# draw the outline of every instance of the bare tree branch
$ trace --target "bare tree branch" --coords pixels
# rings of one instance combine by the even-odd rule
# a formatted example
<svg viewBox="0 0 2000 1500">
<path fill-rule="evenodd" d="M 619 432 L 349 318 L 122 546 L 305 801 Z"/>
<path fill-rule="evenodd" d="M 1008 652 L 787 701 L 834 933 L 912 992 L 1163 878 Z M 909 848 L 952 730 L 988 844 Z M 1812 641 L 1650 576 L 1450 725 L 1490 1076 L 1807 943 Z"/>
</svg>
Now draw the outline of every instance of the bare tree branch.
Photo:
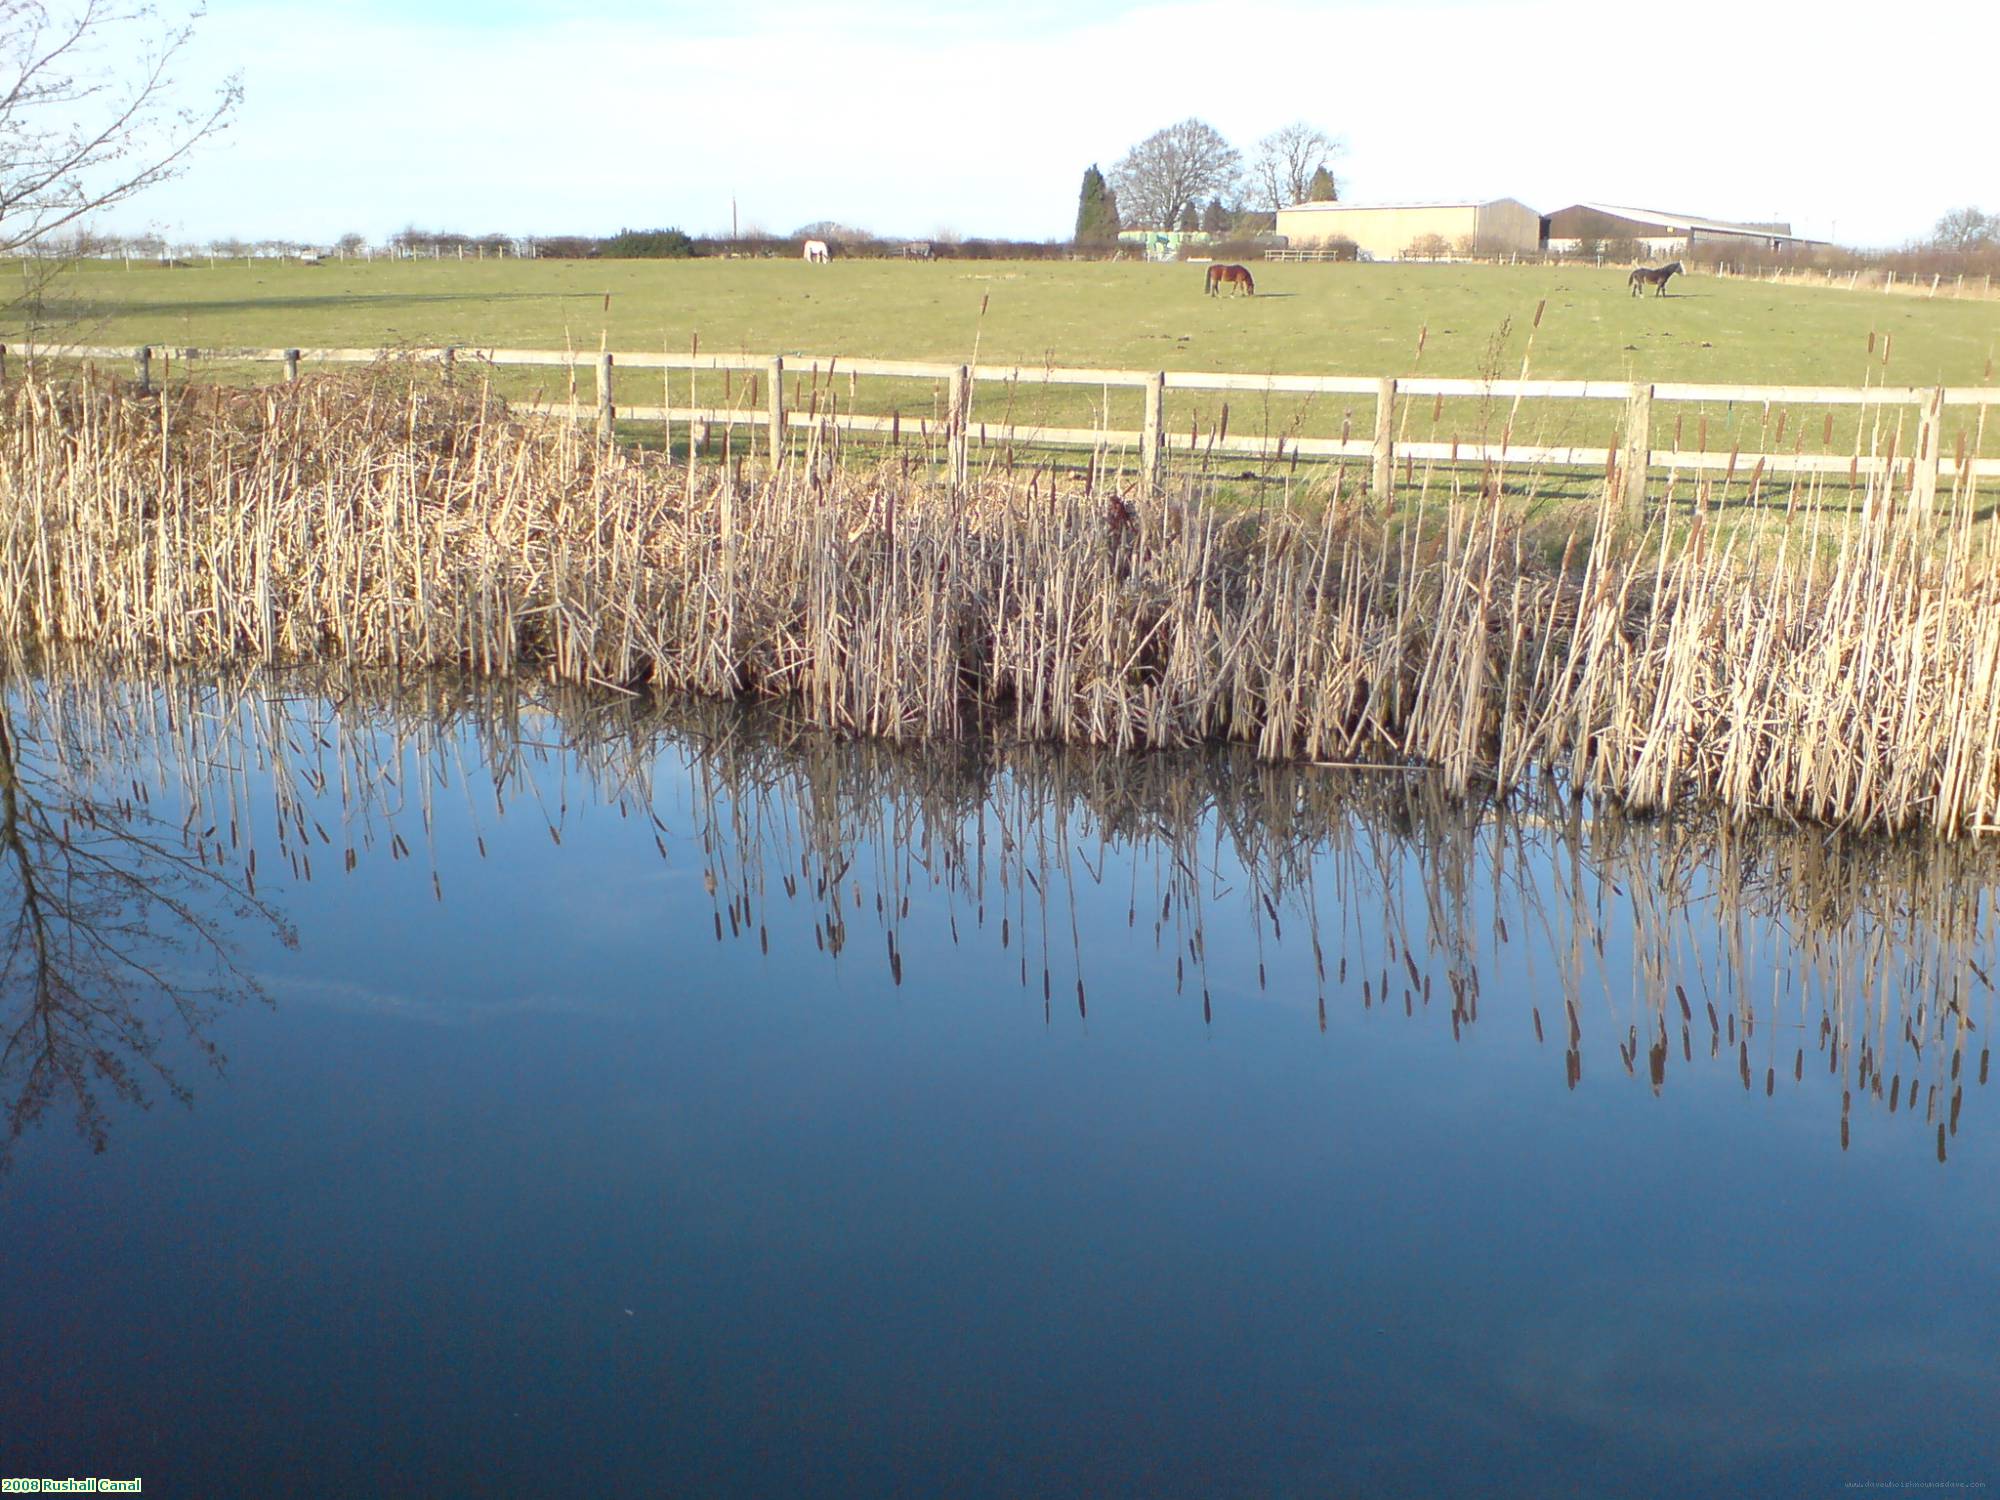
<svg viewBox="0 0 2000 1500">
<path fill-rule="evenodd" d="M 241 97 L 241 82 L 232 75 L 206 101 L 192 107 L 176 102 L 179 89 L 172 68 L 184 55 L 201 12 L 172 22 L 150 3 L 120 8 L 101 0 L 72 0 L 52 6 L 43 0 L 0 0 L 0 255 L 19 252 L 87 215 L 117 204 L 180 174 L 194 149 L 227 128 Z"/>
</svg>

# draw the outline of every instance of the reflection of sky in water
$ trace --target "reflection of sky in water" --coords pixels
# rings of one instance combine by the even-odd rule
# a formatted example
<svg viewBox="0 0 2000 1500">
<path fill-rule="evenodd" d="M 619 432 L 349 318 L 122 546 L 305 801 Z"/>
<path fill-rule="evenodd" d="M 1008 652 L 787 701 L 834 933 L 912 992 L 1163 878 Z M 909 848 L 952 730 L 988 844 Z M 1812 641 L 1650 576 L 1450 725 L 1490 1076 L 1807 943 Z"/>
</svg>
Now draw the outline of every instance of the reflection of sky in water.
<svg viewBox="0 0 2000 1500">
<path fill-rule="evenodd" d="M 1144 761 L 1134 809 L 1173 836 L 1102 839 L 1103 772 L 1037 751 L 985 785 L 879 749 L 667 748 L 623 807 L 570 758 L 530 759 L 497 800 L 474 733 L 460 730 L 368 798 L 304 794 L 313 878 L 275 844 L 269 774 L 239 749 L 238 803 L 259 844 L 259 893 L 298 928 L 297 950 L 248 925 L 240 956 L 276 1003 L 225 1008 L 206 1033 L 230 1056 L 226 1076 L 184 1065 L 196 1106 L 112 1112 L 107 1152 L 93 1156 L 55 1110 L 18 1142 L 0 1196 L 9 1275 L 0 1282 L 0 1423 L 6 1472 L 141 1474 L 165 1493 L 584 1492 L 1312 1493 L 1821 1492 L 1855 1480 L 1994 1480 L 1996 1131 L 1979 1077 L 1991 992 L 1950 978 L 1991 945 L 1927 947 L 1923 923 L 1878 946 L 1866 914 L 1791 928 L 1816 953 L 1902 957 L 1875 1000 L 1846 992 L 1831 1012 L 1850 1045 L 1821 1047 L 1821 996 L 1766 924 L 1748 923 L 1735 969 L 1719 929 L 1737 908 L 1698 879 L 1675 915 L 1634 922 L 1627 869 L 1673 866 L 1668 835 L 1636 832 L 1592 874 L 1558 830 L 1532 820 L 1470 846 L 1448 815 L 1364 786 L 1339 825 L 1324 813 L 1330 782 L 1209 763 L 1205 781 Z M 1899 1082 L 1951 1083 L 1937 1037 L 1940 994 L 1965 996 L 1964 1108 L 1942 1167 L 1922 1103 L 1891 1114 L 1860 1076 L 1863 1044 Z M 1312 873 L 1314 902 L 1216 831 L 1322 832 L 1283 868 Z M 1803 880 L 1809 857 L 1759 852 L 1722 867 L 1737 885 Z M 1728 1026 L 1734 973 L 1755 1028 L 1710 1050 L 1709 1000 Z M 844 950 L 830 956 L 825 860 L 843 861 Z M 974 805 L 956 846 L 918 808 Z M 1567 882 L 1606 940 L 1564 957 L 1578 908 Z M 1974 907 L 1961 869 L 1936 878 L 1946 913 Z M 1668 1071 L 1656 1097 L 1646 1059 L 1664 1014 Z M 1580 1081 L 1565 1075 L 1570 997 L 1582 1031 Z M 1055 781 L 1089 794 L 1037 820 Z M 1322 1032 L 1310 910 L 1328 967 Z M 1451 972 L 1478 995 L 1453 1028 Z M 1673 961 L 1649 976 L 1633 952 L 1666 944 Z M 1691 999 L 1687 1061 L 1676 982 Z"/>
</svg>

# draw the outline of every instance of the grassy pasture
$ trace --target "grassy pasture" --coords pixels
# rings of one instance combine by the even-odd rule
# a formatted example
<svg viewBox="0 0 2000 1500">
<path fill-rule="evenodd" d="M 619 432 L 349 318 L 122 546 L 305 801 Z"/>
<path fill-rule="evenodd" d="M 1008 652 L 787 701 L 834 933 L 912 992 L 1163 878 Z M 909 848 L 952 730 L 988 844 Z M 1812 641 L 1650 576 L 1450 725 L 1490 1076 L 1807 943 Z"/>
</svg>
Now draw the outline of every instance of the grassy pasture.
<svg viewBox="0 0 2000 1500">
<path fill-rule="evenodd" d="M 1099 263 L 837 261 L 821 268 L 788 261 L 444 261 L 160 267 L 82 266 L 61 283 L 44 316 L 76 342 L 204 347 L 433 346 L 686 350 L 697 337 L 703 351 L 1256 373 L 1630 379 L 1755 384 L 1991 385 L 2000 351 L 2000 302 L 1916 298 L 1700 277 L 1674 281 L 1671 296 L 1631 298 L 1621 269 L 1448 265 L 1257 265 L 1257 297 L 1206 298 L 1202 266 Z M 1656 414 L 1656 442 L 1732 446 L 1846 453 L 1885 441 L 1876 417 L 1848 408 L 1776 411 L 1719 403 L 1707 408 L 1677 405 Z M 978 388 L 975 420 L 1137 428 L 1137 392 L 1026 386 Z M 1366 435 L 1374 418 L 1368 398 L 1236 395 L 1228 430 L 1317 436 Z M 1604 444 L 1622 416 L 1612 403 L 1538 402 L 1514 416 L 1513 436 L 1524 442 Z M 1412 401 L 1401 426 L 1410 440 L 1495 436 L 1509 417 L 1505 403 Z M 835 381 L 841 408 L 928 417 L 943 404 L 931 382 Z M 1209 430 L 1223 418 L 1223 394 L 1176 392 L 1169 395 L 1169 433 Z M 755 404 L 743 379 L 672 377 L 675 403 Z M 495 380 L 503 395 L 561 395 L 568 379 L 559 371 L 505 370 Z M 618 382 L 621 403 L 653 404 L 663 395 L 658 374 L 629 372 Z M 1978 411 L 1957 409 L 1953 423 L 1977 443 Z M 1988 424 L 1983 451 L 2000 453 L 2000 424 Z M 211 373 L 273 378 L 271 367 Z M 1906 452 L 1915 415 L 1902 412 Z M 21 342 L 18 313 L 4 341 Z"/>
</svg>

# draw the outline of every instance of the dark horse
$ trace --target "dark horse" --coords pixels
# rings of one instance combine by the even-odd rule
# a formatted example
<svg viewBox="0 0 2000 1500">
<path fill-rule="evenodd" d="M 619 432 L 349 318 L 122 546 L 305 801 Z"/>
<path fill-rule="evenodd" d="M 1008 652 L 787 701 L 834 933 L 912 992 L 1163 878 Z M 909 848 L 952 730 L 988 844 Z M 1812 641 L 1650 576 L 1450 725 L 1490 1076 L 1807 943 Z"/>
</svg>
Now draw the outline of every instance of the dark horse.
<svg viewBox="0 0 2000 1500">
<path fill-rule="evenodd" d="M 1240 285 L 1247 294 L 1255 296 L 1253 277 L 1243 265 L 1217 264 L 1208 268 L 1206 279 L 1206 291 L 1208 295 L 1220 295 L 1219 288 L 1224 285 Z"/>
<path fill-rule="evenodd" d="M 1683 264 L 1677 261 L 1656 269 L 1634 268 L 1627 283 L 1634 297 L 1641 295 L 1642 286 L 1650 285 L 1656 288 L 1656 295 L 1664 296 L 1668 280 L 1675 274 L 1685 274 Z"/>
</svg>

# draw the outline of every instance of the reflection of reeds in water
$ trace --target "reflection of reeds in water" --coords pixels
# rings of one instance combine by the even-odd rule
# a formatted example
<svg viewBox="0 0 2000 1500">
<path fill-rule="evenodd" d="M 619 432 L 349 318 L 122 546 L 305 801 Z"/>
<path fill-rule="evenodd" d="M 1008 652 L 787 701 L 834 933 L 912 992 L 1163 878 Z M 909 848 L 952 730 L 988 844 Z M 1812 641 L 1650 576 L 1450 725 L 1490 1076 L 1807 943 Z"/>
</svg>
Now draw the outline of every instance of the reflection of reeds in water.
<svg viewBox="0 0 2000 1500">
<path fill-rule="evenodd" d="M 262 925 L 284 940 L 291 934 L 280 916 L 255 896 L 254 846 L 244 867 L 230 852 L 243 848 L 233 820 L 226 835 L 190 816 L 176 820 L 155 805 L 139 768 L 151 746 L 101 732 L 130 727 L 130 713 L 109 718 L 59 694 L 22 714 L 0 697 L 0 1089 L 0 1173 L 9 1168 L 17 1140 L 50 1111 L 71 1113 L 80 1134 L 96 1150 L 104 1150 L 110 1129 L 106 1098 L 143 1107 L 156 1089 L 183 1103 L 192 1098 L 181 1056 L 220 1070 L 225 1060 L 206 1032 L 220 1010 L 265 996 L 234 958 L 237 935 L 246 925 Z"/>
<path fill-rule="evenodd" d="M 1529 544 L 1517 502 L 1487 488 L 1422 489 L 1394 508 L 1339 490 L 1318 507 L 1242 513 L 1100 492 L 1061 476 L 992 474 L 970 484 L 788 461 L 765 476 L 608 449 L 564 426 L 517 421 L 465 391 L 395 388 L 385 381 L 230 393 L 193 388 L 147 402 L 93 386 L 12 385 L 0 453 L 0 640 L 72 642 L 169 660 L 327 661 L 392 670 L 443 667 L 669 694 L 784 697 L 821 727 L 911 741 L 999 725 L 1030 738 L 1132 749 L 1229 740 L 1266 757 L 1428 764 L 1459 794 L 1521 785 L 1541 770 L 1640 811 L 1713 801 L 1742 817 L 1766 811 L 1851 828 L 2000 828 L 2000 600 L 1969 480 L 1928 506 L 1902 477 L 1868 491 L 1859 520 L 1795 497 L 1722 537 L 1701 495 L 1631 529 L 1604 485 L 1559 564 Z"/>
<path fill-rule="evenodd" d="M 146 765 L 212 847 L 254 871 L 260 841 L 297 879 L 353 867 L 369 850 L 401 860 L 435 835 L 435 798 L 463 798 L 483 855 L 482 819 L 527 811 L 559 843 L 575 808 L 610 803 L 669 859 L 690 840 L 700 850 L 713 939 L 770 948 L 787 930 L 837 960 L 877 966 L 893 984 L 936 985 L 941 977 L 910 968 L 913 935 L 997 958 L 1053 1022 L 1059 1004 L 1088 1019 L 1104 922 L 1151 934 L 1158 983 L 1212 1017 L 1246 991 L 1315 1004 L 1322 1031 L 1332 1005 L 1429 1017 L 1469 1043 L 1482 1023 L 1520 1027 L 1561 1058 L 1571 1088 L 1595 1068 L 1618 1067 L 1659 1093 L 1681 1068 L 1726 1067 L 1752 1094 L 1838 1086 L 1843 1142 L 1857 1100 L 1887 1121 L 1918 1116 L 1942 1154 L 1959 1126 L 1964 1090 L 1987 1082 L 1995 957 L 1992 901 L 2000 868 L 1975 846 L 1738 829 L 1718 820 L 1631 821 L 1589 810 L 1540 783 L 1509 807 L 1475 807 L 1426 777 L 1276 768 L 1243 751 L 1128 759 L 1046 745 L 963 741 L 923 751 L 832 738 L 795 719 L 552 691 L 533 696 L 477 679 L 420 679 L 382 698 L 350 680 L 265 685 L 181 679 L 151 690 L 53 670 L 23 709 L 79 763 L 126 777 Z M 667 825 L 652 785 L 661 756 L 686 764 L 692 826 Z M 254 806 L 252 773 L 269 777 L 269 806 Z"/>
</svg>

